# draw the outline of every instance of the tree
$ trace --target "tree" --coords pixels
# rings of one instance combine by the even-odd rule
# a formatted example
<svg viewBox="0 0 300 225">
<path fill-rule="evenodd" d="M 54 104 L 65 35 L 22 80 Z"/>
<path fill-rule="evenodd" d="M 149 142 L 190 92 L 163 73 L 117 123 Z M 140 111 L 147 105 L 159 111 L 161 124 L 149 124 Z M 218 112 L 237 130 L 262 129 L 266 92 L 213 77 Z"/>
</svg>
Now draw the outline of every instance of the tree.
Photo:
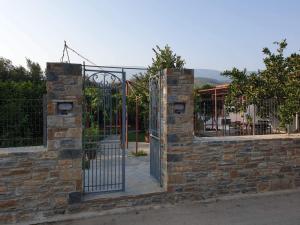
<svg viewBox="0 0 300 225">
<path fill-rule="evenodd" d="M 43 103 L 42 98 L 46 91 L 46 87 L 43 72 L 39 64 L 27 59 L 27 68 L 20 66 L 14 66 L 10 60 L 0 57 L 0 127 L 4 129 L 0 129 L 0 147 L 20 146 L 36 144 L 42 144 L 43 130 Z"/>
<path fill-rule="evenodd" d="M 135 120 L 136 108 L 136 104 L 137 102 L 139 108 L 140 128 L 143 129 L 147 129 L 148 127 L 149 101 L 149 73 L 145 72 L 147 73 L 140 73 L 133 75 L 133 76 L 128 83 L 129 89 L 129 93 L 127 97 L 127 104 L 128 116 L 129 122 L 134 122 Z"/>
<path fill-rule="evenodd" d="M 39 64 L 33 62 L 29 59 L 26 59 L 27 63 L 27 69 L 22 66 L 14 66 L 10 60 L 0 57 L 0 99 L 12 99 L 16 98 L 31 99 L 37 99 L 42 97 L 46 92 L 46 88 L 44 76 L 43 72 Z"/>
<path fill-rule="evenodd" d="M 128 114 L 135 115 L 135 103 L 137 98 L 138 98 L 140 110 L 139 109 L 142 122 L 141 124 L 144 124 L 144 128 L 146 129 L 148 128 L 149 112 L 149 83 L 150 77 L 154 77 L 154 76 L 158 75 L 159 71 L 168 68 L 176 68 L 180 69 L 184 67 L 185 61 L 181 57 L 176 55 L 171 49 L 167 44 L 163 49 L 158 46 L 152 49 L 155 55 L 152 59 L 152 64 L 148 68 L 147 73 L 139 73 L 134 75 L 130 80 L 132 90 L 129 89 L 129 94 L 127 98 L 127 106 Z"/>
<path fill-rule="evenodd" d="M 248 73 L 246 69 L 242 70 L 235 68 L 229 71 L 225 71 L 222 75 L 229 77 L 232 81 L 229 87 L 229 93 L 226 99 L 226 105 L 234 106 L 239 111 L 243 111 L 248 105 L 255 104 L 258 108 L 258 113 L 262 113 L 267 110 L 260 108 L 267 107 L 264 101 L 272 99 L 279 109 L 274 112 L 275 116 L 280 120 L 282 126 L 284 126 L 291 123 L 296 114 L 298 114 L 300 109 L 300 92 L 299 94 L 300 80 L 299 72 L 300 70 L 300 54 L 294 53 L 288 56 L 284 56 L 284 51 L 287 46 L 286 40 L 273 43 L 277 46 L 276 52 L 271 52 L 270 48 L 264 48 L 263 52 L 265 56 L 264 60 L 265 69 L 257 72 Z"/>
<path fill-rule="evenodd" d="M 156 49 L 152 49 L 155 54 L 155 58 L 152 58 L 152 65 L 148 67 L 148 74 L 149 72 L 151 76 L 155 75 L 160 71 L 167 68 L 176 68 L 181 69 L 185 65 L 185 61 L 180 57 L 182 56 L 177 56 L 171 49 L 167 44 L 162 50 L 159 46 L 156 46 Z"/>
<path fill-rule="evenodd" d="M 43 72 L 39 64 L 31 61 L 30 59 L 26 59 L 28 71 L 27 70 L 27 74 L 29 78 L 32 82 L 38 83 L 43 81 L 44 79 Z"/>
</svg>

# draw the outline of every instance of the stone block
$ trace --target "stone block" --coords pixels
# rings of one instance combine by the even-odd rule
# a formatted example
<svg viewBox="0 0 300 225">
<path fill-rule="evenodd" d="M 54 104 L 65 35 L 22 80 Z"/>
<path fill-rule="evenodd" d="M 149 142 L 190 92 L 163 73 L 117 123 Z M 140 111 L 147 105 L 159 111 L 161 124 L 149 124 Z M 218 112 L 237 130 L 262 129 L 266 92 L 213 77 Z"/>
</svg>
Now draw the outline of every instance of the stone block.
<svg viewBox="0 0 300 225">
<path fill-rule="evenodd" d="M 55 99 L 59 99 L 59 96 L 55 93 L 51 91 L 47 88 L 47 99 L 50 101 Z"/>
<path fill-rule="evenodd" d="M 16 217 L 15 213 L 10 212 L 4 213 L 5 212 L 1 213 L 0 214 L 0 221 L 4 224 L 12 223 L 16 223 Z"/>
<path fill-rule="evenodd" d="M 186 183 L 186 178 L 181 174 L 171 174 L 169 175 L 168 176 L 168 184 L 182 184 Z"/>
<path fill-rule="evenodd" d="M 58 165 L 60 170 L 61 169 L 72 168 L 73 166 L 73 160 L 71 159 L 64 159 L 62 160 L 58 160 Z"/>
<path fill-rule="evenodd" d="M 235 159 L 235 154 L 224 154 L 223 157 L 224 161 L 231 161 Z"/>
<path fill-rule="evenodd" d="M 62 127 L 63 123 L 63 119 L 65 119 L 61 116 L 54 115 L 52 116 L 49 115 L 47 118 L 47 128 L 49 129 L 51 128 Z"/>
<path fill-rule="evenodd" d="M 287 178 L 280 178 L 282 179 L 278 178 L 280 179 L 274 179 L 271 181 L 271 185 L 270 189 L 271 191 L 282 190 L 294 188 L 294 184 L 293 184 L 292 180 L 291 180 Z"/>
<path fill-rule="evenodd" d="M 167 123 L 170 124 L 175 124 L 175 117 L 171 115 L 170 114 L 167 118 Z"/>
<path fill-rule="evenodd" d="M 60 197 L 56 197 L 54 198 L 54 202 L 56 206 L 56 207 L 60 208 L 62 207 L 66 208 L 66 207 L 68 203 L 68 199 L 64 196 L 58 196 Z"/>
<path fill-rule="evenodd" d="M 183 159 L 183 154 L 174 154 L 168 153 L 167 156 L 167 162 L 181 162 Z"/>
<path fill-rule="evenodd" d="M 171 75 L 167 76 L 167 84 L 171 86 L 177 86 L 178 84 L 178 76 L 174 76 Z"/>
<path fill-rule="evenodd" d="M 81 64 L 60 63 L 47 63 L 46 74 L 48 80 L 48 78 L 49 74 L 53 74 L 58 76 L 61 75 L 65 75 L 80 76 L 82 75 L 81 68 Z"/>
<path fill-rule="evenodd" d="M 286 173 L 292 172 L 292 166 L 283 166 L 280 168 L 280 172 L 285 173 Z"/>
<path fill-rule="evenodd" d="M 268 182 L 260 182 L 262 183 L 258 183 L 257 187 L 257 191 L 260 192 L 265 192 L 270 190 L 270 183 Z"/>
<path fill-rule="evenodd" d="M 80 192 L 71 192 L 73 193 L 69 193 L 69 201 L 68 199 L 69 204 L 73 204 L 80 203 L 82 199 L 82 193 Z"/>
<path fill-rule="evenodd" d="M 7 192 L 7 187 L 5 186 L 0 186 L 0 195 L 6 194 Z"/>
<path fill-rule="evenodd" d="M 53 71 L 47 71 L 46 75 L 47 81 L 53 81 L 51 82 L 55 81 L 58 81 L 58 77 L 57 73 L 56 73 Z"/>
<path fill-rule="evenodd" d="M 5 210 L 9 209 L 16 208 L 17 204 L 17 201 L 14 199 L 10 199 L 6 200 L 0 200 L 0 209 L 4 211 Z"/>
<path fill-rule="evenodd" d="M 167 141 L 171 143 L 176 142 L 178 142 L 180 140 L 177 134 L 176 133 L 174 134 L 167 134 Z"/>
<path fill-rule="evenodd" d="M 71 181 L 75 178 L 73 176 L 73 172 L 72 168 L 66 169 L 66 168 L 62 170 L 59 172 L 59 178 L 63 181 Z"/>
<path fill-rule="evenodd" d="M 47 107 L 47 115 L 55 115 L 56 113 L 56 104 L 55 104 L 52 102 L 48 102 Z"/>
<path fill-rule="evenodd" d="M 76 119 L 75 116 L 71 116 L 73 117 L 65 117 L 63 118 L 63 122 L 62 126 L 65 127 L 70 127 L 68 128 L 73 127 L 77 126 L 75 124 Z"/>
<path fill-rule="evenodd" d="M 82 192 L 82 184 L 83 180 L 82 182 L 82 177 L 78 178 L 75 182 L 75 187 L 76 191 L 78 191 Z"/>
<path fill-rule="evenodd" d="M 238 177 L 239 175 L 238 171 L 236 170 L 231 170 L 230 173 L 230 178 L 232 178 L 233 179 Z"/>
<path fill-rule="evenodd" d="M 80 149 L 63 149 L 59 151 L 59 159 L 77 159 L 82 157 L 82 150 Z"/>
</svg>

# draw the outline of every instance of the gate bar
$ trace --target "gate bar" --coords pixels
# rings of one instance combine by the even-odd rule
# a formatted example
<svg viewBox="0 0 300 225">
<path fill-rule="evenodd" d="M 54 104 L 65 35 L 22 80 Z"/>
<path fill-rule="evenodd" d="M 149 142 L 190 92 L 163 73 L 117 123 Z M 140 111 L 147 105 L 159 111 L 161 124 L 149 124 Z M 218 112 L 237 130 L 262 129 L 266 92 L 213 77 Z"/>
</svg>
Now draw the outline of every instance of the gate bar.
<svg viewBox="0 0 300 225">
<path fill-rule="evenodd" d="M 125 69 L 141 70 L 148 70 L 148 68 L 146 67 L 140 67 L 136 66 L 138 67 L 131 66 L 133 67 L 127 66 L 129 67 L 123 66 L 100 66 L 92 65 L 88 65 L 88 67 L 95 68 L 107 68 L 118 69 L 122 69 L 122 71 Z"/>
<path fill-rule="evenodd" d="M 125 144 L 126 120 L 126 83 L 126 72 L 125 74 L 123 67 L 122 69 L 122 146 L 121 144 L 122 148 L 122 190 L 125 191 Z"/>
</svg>

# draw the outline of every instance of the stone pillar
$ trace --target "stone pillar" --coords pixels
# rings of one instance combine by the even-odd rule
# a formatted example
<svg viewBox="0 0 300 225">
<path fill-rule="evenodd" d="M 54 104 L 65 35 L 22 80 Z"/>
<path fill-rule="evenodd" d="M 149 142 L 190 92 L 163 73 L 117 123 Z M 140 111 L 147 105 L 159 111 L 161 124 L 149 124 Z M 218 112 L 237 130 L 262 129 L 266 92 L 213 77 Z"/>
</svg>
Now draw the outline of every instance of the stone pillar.
<svg viewBox="0 0 300 225">
<path fill-rule="evenodd" d="M 46 72 L 47 80 L 47 145 L 48 151 L 53 151 L 57 156 L 58 164 L 57 162 L 59 180 L 67 190 L 65 193 L 65 199 L 69 199 L 69 203 L 80 199 L 82 188 L 82 170 L 81 166 L 82 144 L 82 81 L 81 64 L 53 63 L 47 63 L 47 70 Z"/>
<path fill-rule="evenodd" d="M 162 139 L 163 146 L 162 163 L 163 161 L 162 170 L 162 174 L 164 187 L 170 192 L 174 192 L 175 191 L 180 192 L 184 190 L 188 181 L 188 172 L 192 171 L 187 157 L 192 151 L 193 134 L 194 130 L 193 124 L 194 104 L 193 90 L 194 88 L 194 71 L 190 69 L 166 69 L 163 74 L 162 85 L 163 94 L 162 101 L 162 124 L 163 134 Z"/>
</svg>

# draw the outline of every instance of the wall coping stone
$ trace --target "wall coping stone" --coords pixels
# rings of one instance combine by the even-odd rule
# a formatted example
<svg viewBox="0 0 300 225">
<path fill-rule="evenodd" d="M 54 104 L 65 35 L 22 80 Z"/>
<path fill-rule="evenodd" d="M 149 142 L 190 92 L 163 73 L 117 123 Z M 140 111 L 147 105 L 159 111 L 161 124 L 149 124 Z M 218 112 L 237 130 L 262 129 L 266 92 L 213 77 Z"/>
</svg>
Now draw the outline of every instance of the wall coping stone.
<svg viewBox="0 0 300 225">
<path fill-rule="evenodd" d="M 267 140 L 277 140 L 296 139 L 300 139 L 300 134 L 274 134 L 272 135 L 260 135 L 236 136 L 231 136 L 211 137 L 194 137 L 194 142 L 195 144 L 200 143 L 204 144 L 207 143 L 216 143 L 229 142 L 233 142 L 235 143 L 248 141 Z"/>
<path fill-rule="evenodd" d="M 67 76 L 69 75 L 76 76 L 80 76 L 82 75 L 81 70 L 81 64 L 74 64 L 59 62 L 47 62 L 46 69 L 46 75 L 47 81 L 56 81 L 57 79 L 57 75 L 63 75 Z"/>
<path fill-rule="evenodd" d="M 47 147 L 41 146 L 28 146 L 24 147 L 14 147 L 4 148 L 0 148 L 0 155 L 8 154 L 23 153 L 30 153 L 45 152 L 47 151 Z"/>
<path fill-rule="evenodd" d="M 173 75 L 174 77 L 174 73 L 179 73 L 183 72 L 186 75 L 194 75 L 194 69 L 184 68 L 179 68 L 181 69 L 175 68 L 166 68 L 165 70 L 164 68 L 164 73 L 167 75 Z"/>
</svg>

